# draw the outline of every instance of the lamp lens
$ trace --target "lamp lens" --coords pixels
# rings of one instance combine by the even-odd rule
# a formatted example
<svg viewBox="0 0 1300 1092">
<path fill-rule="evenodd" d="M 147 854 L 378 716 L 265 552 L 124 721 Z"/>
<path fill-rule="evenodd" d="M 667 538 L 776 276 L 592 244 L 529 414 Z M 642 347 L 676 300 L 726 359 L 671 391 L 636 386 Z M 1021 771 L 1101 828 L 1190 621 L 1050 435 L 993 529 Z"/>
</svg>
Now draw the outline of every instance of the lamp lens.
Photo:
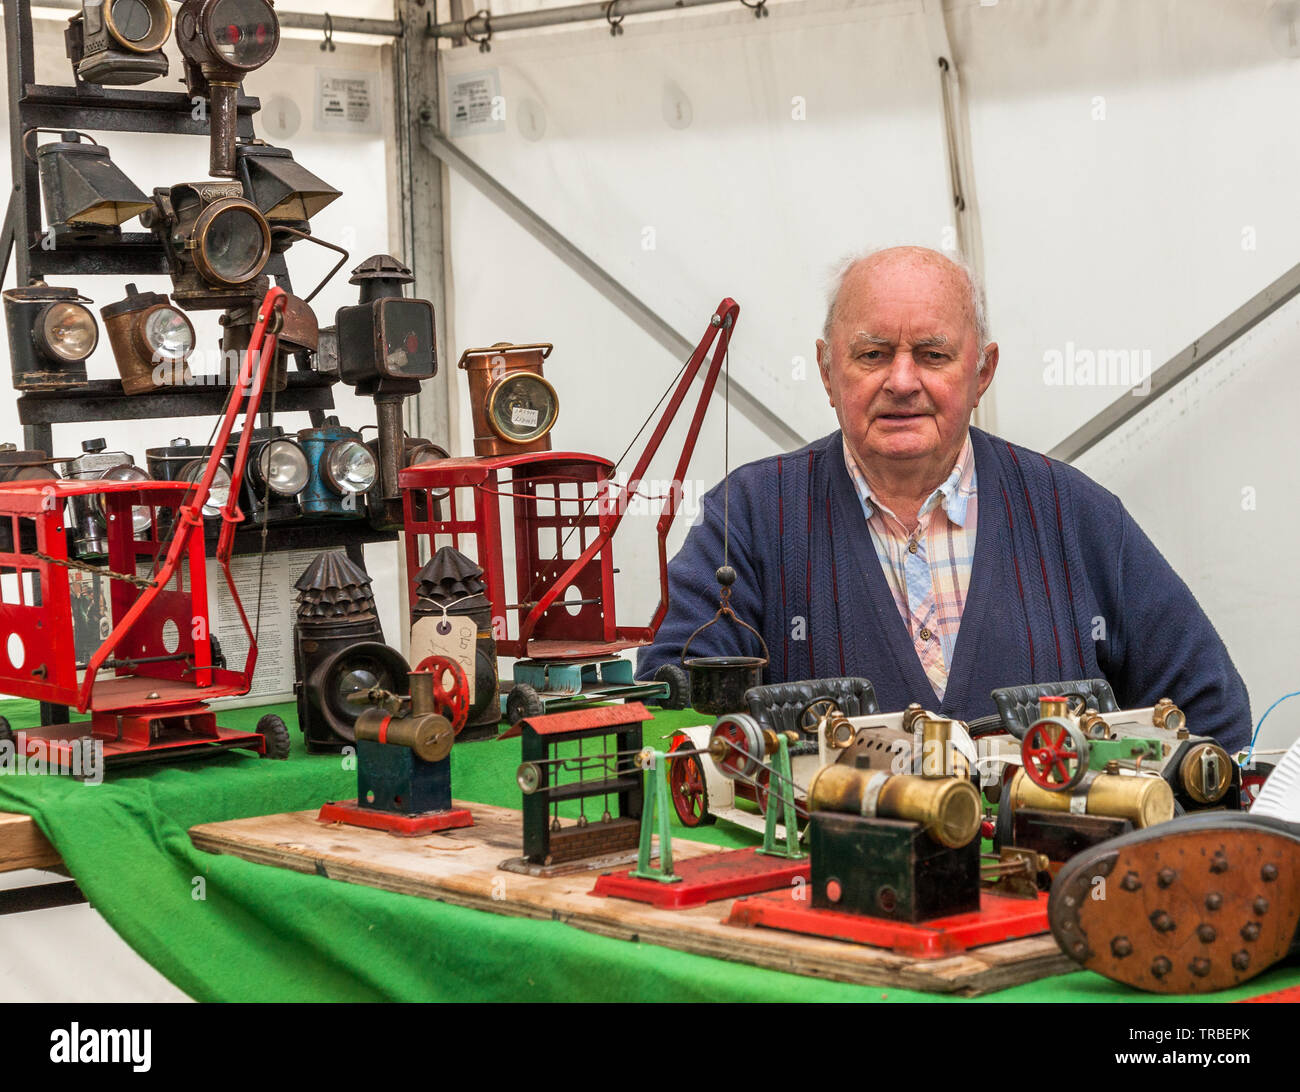
<svg viewBox="0 0 1300 1092">
<path fill-rule="evenodd" d="M 300 446 L 290 440 L 276 439 L 264 445 L 259 456 L 259 467 L 262 478 L 272 491 L 283 496 L 296 496 L 307 486 L 310 476 L 308 461 Z"/>
<path fill-rule="evenodd" d="M 135 43 L 143 40 L 148 36 L 153 26 L 153 17 L 148 4 L 141 0 L 114 0 L 111 7 L 112 24 L 125 41 Z"/>
<path fill-rule="evenodd" d="M 135 465 L 121 465 L 110 469 L 101 475 L 102 480 L 133 482 L 149 481 L 149 475 Z M 133 506 L 132 515 L 133 533 L 138 536 L 150 528 L 152 520 L 150 509 L 145 506 Z M 96 506 L 100 516 L 105 515 L 102 499 L 96 498 Z"/>
<path fill-rule="evenodd" d="M 353 440 L 345 440 L 332 445 L 326 457 L 326 466 L 329 478 L 341 492 L 351 494 L 364 493 L 372 487 L 377 477 L 377 463 L 373 454 L 365 445 Z"/>
<path fill-rule="evenodd" d="M 95 349 L 98 339 L 98 328 L 92 313 L 81 304 L 66 302 L 55 302 L 46 309 L 41 324 L 43 347 L 48 354 L 68 363 L 78 363 L 86 359 Z"/>
<path fill-rule="evenodd" d="M 227 283 L 236 284 L 250 279 L 260 273 L 264 264 L 262 222 L 245 207 L 233 207 L 219 212 L 215 215 L 201 243 L 208 264 L 214 274 Z"/>
<path fill-rule="evenodd" d="M 208 17 L 211 39 L 224 59 L 241 68 L 253 68 L 265 63 L 273 55 L 277 42 L 277 23 L 274 11 L 265 0 L 218 0 Z"/>
<path fill-rule="evenodd" d="M 202 508 L 202 514 L 205 518 L 216 517 L 229 500 L 231 480 L 230 474 L 224 465 L 219 465 L 210 487 L 208 499 Z M 190 483 L 198 483 L 202 478 L 206 468 L 207 459 L 197 459 L 187 464 L 180 472 L 176 480 Z"/>
<path fill-rule="evenodd" d="M 188 319 L 179 311 L 171 307 L 159 307 L 151 312 L 145 320 L 144 329 L 145 340 L 156 360 L 172 363 L 185 360 L 190 354 L 194 346 L 194 331 Z"/>
</svg>

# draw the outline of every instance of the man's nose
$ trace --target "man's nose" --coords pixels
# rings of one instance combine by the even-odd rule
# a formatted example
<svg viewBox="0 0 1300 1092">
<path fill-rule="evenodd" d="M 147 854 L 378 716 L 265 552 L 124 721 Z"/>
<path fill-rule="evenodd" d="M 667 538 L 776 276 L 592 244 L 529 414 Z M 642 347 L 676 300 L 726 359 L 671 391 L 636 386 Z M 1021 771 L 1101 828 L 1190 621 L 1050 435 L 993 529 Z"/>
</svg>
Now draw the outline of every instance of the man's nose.
<svg viewBox="0 0 1300 1092">
<path fill-rule="evenodd" d="M 885 390 L 893 395 L 901 397 L 913 394 L 922 389 L 919 378 L 920 372 L 910 351 L 899 350 L 895 354 L 884 384 Z"/>
</svg>

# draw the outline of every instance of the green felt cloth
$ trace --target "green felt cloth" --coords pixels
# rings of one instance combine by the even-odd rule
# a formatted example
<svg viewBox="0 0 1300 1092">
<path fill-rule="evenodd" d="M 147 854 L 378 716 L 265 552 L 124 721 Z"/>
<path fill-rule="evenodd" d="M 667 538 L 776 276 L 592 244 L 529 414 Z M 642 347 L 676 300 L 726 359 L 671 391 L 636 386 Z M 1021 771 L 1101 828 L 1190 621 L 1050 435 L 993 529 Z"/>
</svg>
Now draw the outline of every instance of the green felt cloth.
<svg viewBox="0 0 1300 1092">
<path fill-rule="evenodd" d="M 827 982 L 599 936 L 566 925 L 487 913 L 199 852 L 185 833 L 194 824 L 316 808 L 325 800 L 355 796 L 355 777 L 336 757 L 306 755 L 291 705 L 269 707 L 289 723 L 295 751 L 285 763 L 230 752 L 207 761 L 124 770 L 95 787 L 60 777 L 0 775 L 0 810 L 32 813 L 95 908 L 138 953 L 187 994 L 199 1000 L 382 1000 L 642 1001 L 944 1000 L 914 991 Z M 514 807 L 521 805 L 513 774 L 520 759 L 518 740 L 457 745 L 452 754 L 452 778 L 457 798 Z M 1081 971 L 1006 990 L 985 999 L 996 1001 L 1161 1001 Z M 1300 967 L 1274 969 L 1237 990 L 1214 995 L 1214 1001 L 1231 1000 L 1300 983 Z M 689 837 L 731 845 L 753 844 L 750 833 L 720 825 L 691 831 Z M 648 744 L 677 725 L 705 722 L 692 713 L 663 713 L 645 727 Z M 5 699 L 0 708 L 16 730 L 37 723 L 34 703 Z M 222 725 L 250 730 L 267 708 L 224 712 Z"/>
</svg>

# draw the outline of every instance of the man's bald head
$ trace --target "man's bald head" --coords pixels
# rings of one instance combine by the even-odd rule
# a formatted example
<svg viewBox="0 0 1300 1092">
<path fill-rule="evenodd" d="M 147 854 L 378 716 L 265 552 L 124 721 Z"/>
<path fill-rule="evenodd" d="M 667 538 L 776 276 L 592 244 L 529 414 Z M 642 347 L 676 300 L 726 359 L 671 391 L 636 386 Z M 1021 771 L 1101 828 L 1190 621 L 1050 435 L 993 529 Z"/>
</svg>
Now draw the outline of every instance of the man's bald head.
<svg viewBox="0 0 1300 1092">
<path fill-rule="evenodd" d="M 874 279 L 902 271 L 927 270 L 942 283 L 950 284 L 953 293 L 959 295 L 973 328 L 980 351 L 979 370 L 983 370 L 985 363 L 983 349 L 989 343 L 984 293 L 969 266 L 964 262 L 928 248 L 913 246 L 902 246 L 874 250 L 848 258 L 839 265 L 831 281 L 822 338 L 830 344 L 832 330 L 841 298 L 846 291 L 871 293 Z"/>
</svg>

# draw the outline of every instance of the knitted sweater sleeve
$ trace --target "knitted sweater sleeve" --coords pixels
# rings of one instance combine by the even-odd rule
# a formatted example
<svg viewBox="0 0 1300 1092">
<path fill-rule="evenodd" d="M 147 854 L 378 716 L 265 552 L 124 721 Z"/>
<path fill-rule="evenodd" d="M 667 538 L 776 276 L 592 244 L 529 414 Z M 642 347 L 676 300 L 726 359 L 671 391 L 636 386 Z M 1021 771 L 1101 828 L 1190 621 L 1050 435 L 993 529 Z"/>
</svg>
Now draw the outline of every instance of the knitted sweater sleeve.
<svg viewBox="0 0 1300 1092">
<path fill-rule="evenodd" d="M 1221 638 L 1193 594 L 1116 497 L 1106 493 L 1115 515 L 1106 525 L 1118 528 L 1111 581 L 1099 600 L 1104 615 L 1094 621 L 1094 638 L 1100 625 L 1111 631 L 1097 643 L 1098 659 L 1122 707 L 1145 707 L 1167 696 L 1183 709 L 1192 733 L 1213 736 L 1230 752 L 1248 744 L 1252 717 L 1246 688 Z"/>
<path fill-rule="evenodd" d="M 667 612 L 653 643 L 639 651 L 635 676 L 639 679 L 651 679 L 662 664 L 679 660 L 686 641 L 695 630 L 713 618 L 719 607 L 719 588 L 715 572 L 723 563 L 724 503 L 721 485 L 704 495 L 701 519 L 690 530 L 683 545 L 668 565 L 669 599 Z M 738 575 L 731 594 L 731 607 L 740 618 L 761 631 L 761 589 L 749 544 L 749 510 L 742 476 L 734 474 L 731 487 L 728 562 Z M 724 616 L 690 642 L 689 656 L 761 655 L 759 644 L 752 634 Z"/>
</svg>

